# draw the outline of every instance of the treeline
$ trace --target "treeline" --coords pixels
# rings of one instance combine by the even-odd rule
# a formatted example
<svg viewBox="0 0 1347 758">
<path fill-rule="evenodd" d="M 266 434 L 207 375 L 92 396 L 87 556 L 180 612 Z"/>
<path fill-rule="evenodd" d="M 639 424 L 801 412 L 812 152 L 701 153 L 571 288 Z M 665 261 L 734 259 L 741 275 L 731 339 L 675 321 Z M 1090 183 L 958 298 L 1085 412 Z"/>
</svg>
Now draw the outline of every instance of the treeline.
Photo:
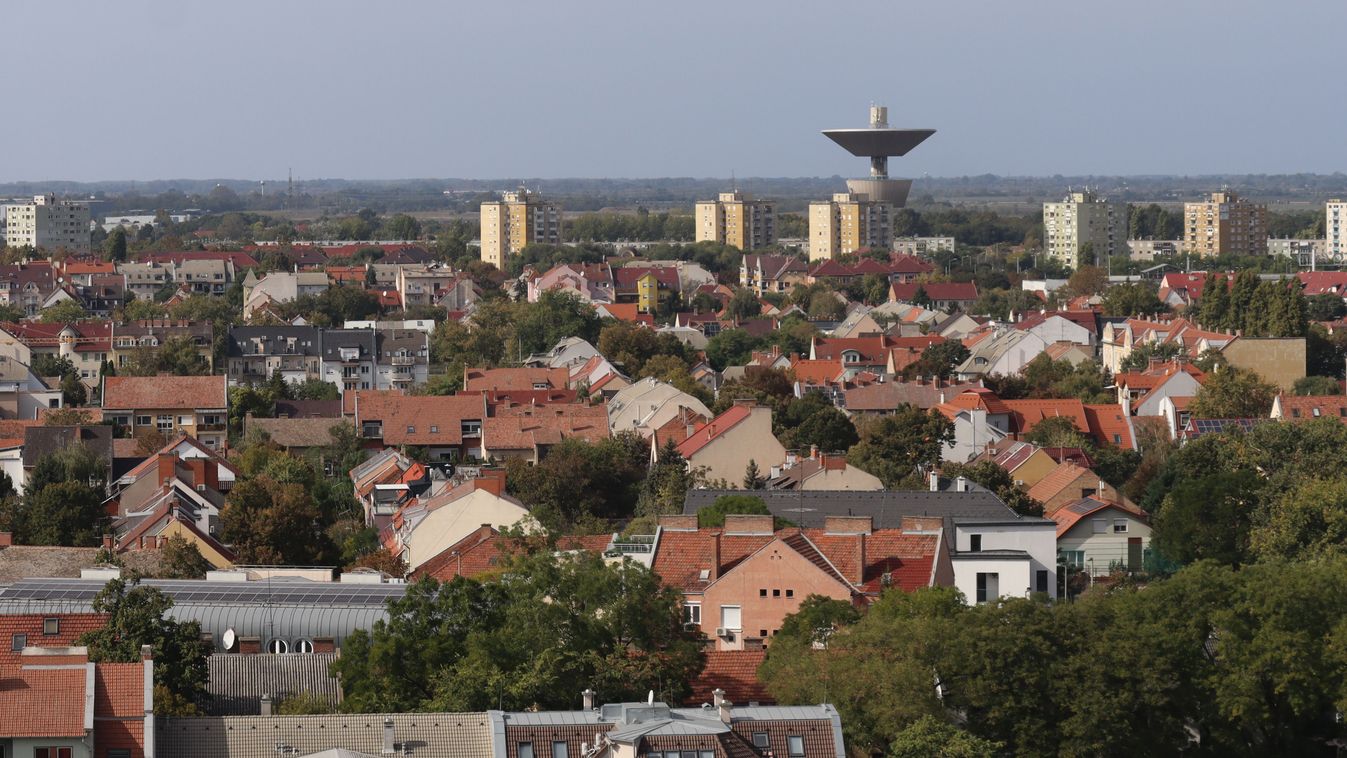
<svg viewBox="0 0 1347 758">
<path fill-rule="evenodd" d="M 780 703 L 835 703 L 853 754 L 990 756 L 1127 755 L 1331 755 L 1333 742 L 1347 735 L 1339 716 L 1347 691 L 1347 583 L 1347 557 L 1293 563 L 1275 562 L 1236 570 L 1211 563 L 1196 564 L 1163 581 L 1090 592 L 1072 604 L 1017 597 L 969 607 L 955 589 L 889 591 L 859 619 L 850 604 L 812 596 L 776 635 L 758 675 Z"/>
<path fill-rule="evenodd" d="M 652 213 L 643 208 L 634 213 L 586 213 L 563 221 L 564 237 L 569 240 L 610 242 L 629 241 L 692 241 L 695 234 L 695 224 L 693 216 L 686 214 Z"/>
</svg>

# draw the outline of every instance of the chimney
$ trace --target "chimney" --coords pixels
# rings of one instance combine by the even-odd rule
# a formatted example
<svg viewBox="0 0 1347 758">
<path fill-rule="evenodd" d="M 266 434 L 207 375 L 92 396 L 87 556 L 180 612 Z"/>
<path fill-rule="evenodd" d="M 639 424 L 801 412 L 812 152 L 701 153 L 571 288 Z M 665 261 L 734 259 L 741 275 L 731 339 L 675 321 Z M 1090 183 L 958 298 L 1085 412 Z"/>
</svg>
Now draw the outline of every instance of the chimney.
<svg viewBox="0 0 1347 758">
<path fill-rule="evenodd" d="M 938 492 L 940 488 L 940 478 L 938 472 L 931 472 L 929 475 L 929 492 Z"/>
<path fill-rule="evenodd" d="M 667 514 L 658 516 L 657 525 L 665 530 L 682 531 L 697 531 L 697 518 L 696 514 Z"/>
<path fill-rule="evenodd" d="M 718 709 L 720 708 L 725 698 L 725 693 L 723 689 L 717 688 L 712 691 L 713 701 L 712 706 Z"/>
<path fill-rule="evenodd" d="M 843 535 L 870 534 L 873 529 L 873 520 L 871 516 L 825 516 L 825 535 Z"/>
<path fill-rule="evenodd" d="M 595 704 L 595 693 L 591 688 L 587 688 L 582 692 L 583 704 L 583 709 L 586 711 L 590 711 L 594 710 Z"/>
<path fill-rule="evenodd" d="M 385 718 L 383 725 L 383 734 L 381 754 L 386 755 L 391 755 L 396 753 L 395 742 L 394 724 L 391 718 Z"/>
<path fill-rule="evenodd" d="M 773 515 L 727 514 L 725 518 L 725 534 L 754 535 L 772 535 L 774 531 L 774 520 Z"/>
<path fill-rule="evenodd" d="M 176 465 L 178 459 L 176 453 L 169 452 L 167 453 L 159 453 L 157 457 L 158 475 L 158 480 L 161 485 L 167 482 L 176 475 Z"/>
<path fill-rule="evenodd" d="M 713 556 L 712 565 L 710 568 L 709 577 L 710 581 L 716 581 L 718 578 L 718 574 L 721 561 L 722 549 L 722 532 L 718 530 L 713 533 Z"/>
<path fill-rule="evenodd" d="M 968 482 L 967 478 L 963 476 L 957 476 L 955 482 L 955 491 L 962 493 L 969 491 Z"/>
<path fill-rule="evenodd" d="M 271 694 L 267 693 L 261 696 L 260 705 L 260 716 L 271 716 L 273 711 L 272 707 L 273 706 Z"/>
<path fill-rule="evenodd" d="M 102 537 L 102 545 L 103 549 L 111 551 L 114 548 L 113 537 L 111 534 L 103 534 Z"/>
<path fill-rule="evenodd" d="M 864 579 L 867 559 L 866 550 L 867 532 L 857 535 L 858 544 L 857 546 L 858 558 L 856 572 L 854 583 L 859 586 L 864 583 Z"/>
<path fill-rule="evenodd" d="M 732 703 L 727 699 L 723 699 L 723 691 L 722 696 L 717 707 L 720 720 L 727 725 L 731 723 L 731 709 Z"/>
<path fill-rule="evenodd" d="M 502 468 L 492 468 L 482 470 L 475 482 L 476 489 L 485 490 L 499 497 L 504 494 L 506 482 L 506 471 Z"/>
<path fill-rule="evenodd" d="M 12 532 L 4 531 L 0 533 L 0 548 L 13 546 Z"/>
</svg>

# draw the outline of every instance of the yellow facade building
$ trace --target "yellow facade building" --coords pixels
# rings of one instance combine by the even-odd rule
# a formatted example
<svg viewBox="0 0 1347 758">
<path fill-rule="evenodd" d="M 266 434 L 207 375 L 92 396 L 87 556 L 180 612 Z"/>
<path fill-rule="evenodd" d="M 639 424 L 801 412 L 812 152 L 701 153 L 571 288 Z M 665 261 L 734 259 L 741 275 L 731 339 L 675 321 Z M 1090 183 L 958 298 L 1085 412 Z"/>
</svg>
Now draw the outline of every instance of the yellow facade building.
<svg viewBox="0 0 1347 758">
<path fill-rule="evenodd" d="M 754 200 L 748 195 L 740 191 L 720 193 L 716 201 L 703 201 L 696 203 L 696 240 L 722 243 L 746 251 L 772 246 L 776 240 L 774 205 L 769 201 Z"/>
<path fill-rule="evenodd" d="M 809 212 L 809 259 L 813 261 L 834 259 L 868 247 L 890 248 L 892 244 L 892 207 L 889 203 L 872 201 L 864 194 L 846 192 L 835 194 L 831 200 L 811 202 Z"/>
<path fill-rule="evenodd" d="M 1216 256 L 1230 254 L 1244 256 L 1267 255 L 1267 235 L 1266 206 L 1253 203 L 1230 192 L 1212 193 L 1210 200 L 1184 203 L 1184 251 L 1202 256 Z"/>
<path fill-rule="evenodd" d="M 544 200 L 537 194 L 522 188 L 518 192 L 504 192 L 501 200 L 483 203 L 481 207 L 480 238 L 482 260 L 502 269 L 506 257 L 519 254 L 528 244 L 559 244 L 561 240 L 561 210 L 558 205 Z"/>
</svg>

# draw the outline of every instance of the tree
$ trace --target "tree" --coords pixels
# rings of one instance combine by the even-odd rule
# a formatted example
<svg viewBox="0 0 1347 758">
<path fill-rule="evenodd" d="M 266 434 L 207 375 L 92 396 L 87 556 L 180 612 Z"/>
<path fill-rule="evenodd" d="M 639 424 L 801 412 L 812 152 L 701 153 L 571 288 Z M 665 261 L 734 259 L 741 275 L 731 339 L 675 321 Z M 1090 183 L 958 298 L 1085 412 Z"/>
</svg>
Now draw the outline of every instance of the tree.
<svg viewBox="0 0 1347 758">
<path fill-rule="evenodd" d="M 765 489 L 767 481 L 767 477 L 762 474 L 755 460 L 750 459 L 746 469 L 743 481 L 743 488 L 749 490 L 754 490 Z"/>
<path fill-rule="evenodd" d="M 1293 386 L 1293 394 L 1299 396 L 1311 396 L 1338 395 L 1342 394 L 1342 385 L 1337 379 L 1327 376 L 1308 376 L 1297 379 Z"/>
<path fill-rule="evenodd" d="M 84 445 L 75 444 L 44 456 L 38 460 L 25 485 L 22 506 L 10 527 L 18 543 L 31 545 L 92 546 L 99 543 L 107 518 L 103 506 L 107 465 Z"/>
<path fill-rule="evenodd" d="M 962 476 L 990 490 L 1013 510 L 1021 515 L 1041 516 L 1043 512 L 1042 505 L 1029 496 L 1024 486 L 1015 482 L 1008 471 L 993 461 L 985 460 L 973 464 L 963 463 L 945 464 L 940 471 L 942 475 L 950 478 Z"/>
<path fill-rule="evenodd" d="M 1335 476 L 1334 478 L 1304 481 L 1271 502 L 1251 534 L 1251 553 L 1261 559 L 1307 560 L 1326 556 L 1347 554 L 1347 479 Z"/>
<path fill-rule="evenodd" d="M 1066 285 L 1073 296 L 1089 296 L 1101 294 L 1108 288 L 1108 274 L 1106 270 L 1098 266 L 1092 265 L 1081 265 L 1072 273 Z M 1092 254 L 1082 252 L 1082 260 L 1088 260 L 1092 262 L 1094 258 Z"/>
<path fill-rule="evenodd" d="M 510 460 L 506 466 L 508 491 L 529 506 L 533 517 L 551 534 L 560 534 L 577 529 L 592 532 L 606 530 L 611 526 L 611 521 L 632 516 L 649 463 L 649 444 L 633 432 L 626 431 L 592 443 L 573 438 L 566 439 L 553 446 L 539 463 L 534 465 L 520 459 Z"/>
<path fill-rule="evenodd" d="M 634 700 L 655 689 L 658 699 L 680 702 L 703 662 L 699 641 L 683 630 L 679 596 L 647 569 L 629 561 L 610 565 L 601 556 L 585 552 L 555 555 L 547 551 L 511 557 L 507 570 L 488 583 L 460 578 L 443 585 L 427 579 L 410 586 L 405 596 L 389 603 L 388 620 L 379 620 L 369 632 L 358 630 L 349 637 L 332 669 L 343 680 L 343 709 L 358 712 L 555 708 L 568 706 L 575 691 L 590 687 L 615 699 Z"/>
<path fill-rule="evenodd" d="M 206 572 L 215 567 L 203 557 L 195 544 L 176 534 L 170 536 L 165 544 L 159 549 L 159 577 L 171 579 L 204 579 Z"/>
<path fill-rule="evenodd" d="M 800 450 L 816 449 L 825 452 L 845 452 L 860 441 L 854 425 L 846 415 L 835 407 L 826 406 L 809 415 L 793 429 L 791 434 L 787 435 L 788 447 Z"/>
<path fill-rule="evenodd" d="M 1149 284 L 1138 282 L 1113 286 L 1104 291 L 1102 307 L 1105 316 L 1133 316 L 1148 317 L 1168 312 L 1169 308 L 1158 298 L 1156 289 Z"/>
<path fill-rule="evenodd" d="M 190 337 L 181 336 L 167 339 L 157 350 L 157 359 L 159 371 L 166 372 L 176 376 L 192 376 L 206 374 L 209 368 L 206 360 L 200 353 L 197 346 Z"/>
<path fill-rule="evenodd" d="M 1165 499 L 1154 521 L 1153 545 L 1166 557 L 1184 564 L 1206 559 L 1214 560 L 1227 565 L 1237 565 L 1244 561 L 1260 483 L 1257 476 L 1247 471 L 1216 471 L 1207 476 L 1178 483 Z"/>
<path fill-rule="evenodd" d="M 1270 412 L 1277 390 L 1275 386 L 1264 381 L 1254 371 L 1232 367 L 1227 367 L 1209 374 L 1190 405 L 1190 412 L 1196 418 L 1266 418 Z"/>
<path fill-rule="evenodd" d="M 699 510 L 697 514 L 699 528 L 718 527 L 723 527 L 725 522 L 725 516 L 731 514 L 762 515 L 770 515 L 770 511 L 761 497 L 750 495 L 724 495 L 716 498 L 712 505 Z"/>
<path fill-rule="evenodd" d="M 1196 316 L 1197 321 L 1204 329 L 1219 331 L 1232 330 L 1231 324 L 1234 318 L 1230 289 L 1225 278 L 1221 276 L 1209 275 L 1203 287 L 1202 298 L 1199 304 Z"/>
<path fill-rule="evenodd" d="M 127 259 L 127 239 L 125 230 L 119 226 L 109 233 L 104 243 L 103 251 L 106 259 L 115 263 L 125 262 Z"/>
<path fill-rule="evenodd" d="M 1120 364 L 1120 370 L 1125 372 L 1134 371 L 1142 371 L 1148 368 L 1152 361 L 1168 361 L 1183 355 L 1183 346 L 1178 343 L 1159 343 L 1149 342 L 1134 346 Z"/>
<path fill-rule="evenodd" d="M 340 398 L 340 392 L 335 384 L 321 380 L 309 379 L 294 386 L 291 391 L 295 400 L 336 400 Z"/>
<path fill-rule="evenodd" d="M 317 565 L 333 550 L 326 538 L 325 526 L 320 520 L 321 514 L 313 496 L 304 483 L 281 483 L 264 474 L 237 483 L 231 490 L 221 511 L 220 520 L 223 538 L 233 545 L 242 562 L 261 564 Z"/>
<path fill-rule="evenodd" d="M 42 310 L 38 319 L 44 323 L 69 323 L 89 318 L 89 314 L 78 301 L 71 299 L 66 299 Z"/>
<path fill-rule="evenodd" d="M 1066 447 L 1083 448 L 1088 444 L 1086 435 L 1076 428 L 1074 420 L 1070 417 L 1056 416 L 1038 421 L 1024 436 L 1025 440 L 1041 447 L 1052 447 L 1057 448 Z"/>
<path fill-rule="evenodd" d="M 724 370 L 727 366 L 744 365 L 751 357 L 752 350 L 759 348 L 759 341 L 743 329 L 728 329 L 720 332 L 709 340 L 705 352 L 707 359 L 716 370 Z"/>
<path fill-rule="evenodd" d="M 383 231 L 386 239 L 401 240 L 417 240 L 421 234 L 421 225 L 417 219 L 407 214 L 396 214 L 385 223 Z"/>
<path fill-rule="evenodd" d="M 927 377 L 938 377 L 947 380 L 957 367 L 967 360 L 970 355 L 969 349 L 958 340 L 946 340 L 926 346 L 919 359 L 905 367 L 903 371 L 904 378 Z"/>
<path fill-rule="evenodd" d="M 827 291 L 817 291 L 809 298 L 807 312 L 810 320 L 838 321 L 846 317 L 846 304 L 834 293 Z"/>
<path fill-rule="evenodd" d="M 657 462 L 649 468 L 649 472 L 640 482 L 636 511 L 637 516 L 656 517 L 660 515 L 681 513 L 687 492 L 699 481 L 696 474 L 688 470 L 687 462 L 679 452 L 672 439 L 667 439 L 659 451 Z"/>
<path fill-rule="evenodd" d="M 847 459 L 849 463 L 880 478 L 886 488 L 899 488 L 901 482 L 934 466 L 940 460 L 944 445 L 953 441 L 953 424 L 936 410 L 928 412 L 904 403 L 891 414 L 870 420 L 859 428 L 860 441 L 847 452 Z"/>
<path fill-rule="evenodd" d="M 757 296 L 750 288 L 737 288 L 726 306 L 726 315 L 736 323 L 756 317 L 761 313 L 762 305 Z"/>
<path fill-rule="evenodd" d="M 928 715 L 920 718 L 896 734 L 885 755 L 895 758 L 990 758 L 1001 754 L 1003 743 L 982 739 L 933 716 Z"/>
<path fill-rule="evenodd" d="M 1307 319 L 1311 321 L 1332 321 L 1340 319 L 1347 315 L 1347 304 L 1339 294 L 1320 294 L 1305 298 Z"/>
<path fill-rule="evenodd" d="M 197 714 L 205 699 L 208 676 L 207 657 L 210 652 L 209 644 L 202 641 L 200 625 L 197 621 L 178 622 L 166 615 L 174 602 L 157 589 L 113 578 L 93 599 L 93 612 L 109 614 L 105 625 L 80 637 L 79 644 L 88 647 L 91 662 L 134 663 L 141 661 L 141 647 L 149 645 L 154 656 L 155 710 L 156 715 L 188 716 Z"/>
</svg>

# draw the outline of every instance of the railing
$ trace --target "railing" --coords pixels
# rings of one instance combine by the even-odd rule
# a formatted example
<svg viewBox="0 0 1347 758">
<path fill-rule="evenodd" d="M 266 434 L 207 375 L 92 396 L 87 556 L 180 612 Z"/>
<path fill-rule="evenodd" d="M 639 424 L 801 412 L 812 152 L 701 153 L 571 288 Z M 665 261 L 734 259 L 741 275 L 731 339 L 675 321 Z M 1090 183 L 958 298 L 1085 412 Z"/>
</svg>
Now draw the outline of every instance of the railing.
<svg viewBox="0 0 1347 758">
<path fill-rule="evenodd" d="M 393 356 L 390 360 L 392 366 L 407 366 L 414 365 L 416 359 L 412 356 Z"/>
</svg>

